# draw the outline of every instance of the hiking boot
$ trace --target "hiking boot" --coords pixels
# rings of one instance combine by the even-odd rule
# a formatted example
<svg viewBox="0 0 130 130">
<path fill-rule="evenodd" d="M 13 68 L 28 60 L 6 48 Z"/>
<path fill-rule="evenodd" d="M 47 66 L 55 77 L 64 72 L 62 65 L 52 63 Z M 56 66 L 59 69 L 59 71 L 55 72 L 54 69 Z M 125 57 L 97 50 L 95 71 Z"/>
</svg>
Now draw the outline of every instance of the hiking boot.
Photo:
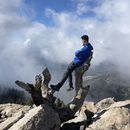
<svg viewBox="0 0 130 130">
<path fill-rule="evenodd" d="M 68 87 L 67 91 L 70 91 L 74 89 L 73 84 L 72 82 L 69 82 L 69 89 Z"/>
<path fill-rule="evenodd" d="M 66 90 L 69 91 L 70 91 L 74 89 L 75 88 L 71 87 Z"/>
<path fill-rule="evenodd" d="M 60 84 L 54 85 L 51 84 L 50 86 L 52 90 L 53 89 L 55 91 L 60 91 L 58 90 L 62 87 L 61 86 Z"/>
</svg>

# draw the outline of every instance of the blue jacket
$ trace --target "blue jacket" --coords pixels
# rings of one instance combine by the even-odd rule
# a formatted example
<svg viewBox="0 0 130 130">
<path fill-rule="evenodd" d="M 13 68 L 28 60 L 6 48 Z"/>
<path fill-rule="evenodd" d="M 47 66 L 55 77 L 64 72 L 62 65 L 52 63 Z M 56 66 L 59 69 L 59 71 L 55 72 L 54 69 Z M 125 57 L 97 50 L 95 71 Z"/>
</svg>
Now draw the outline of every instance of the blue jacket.
<svg viewBox="0 0 130 130">
<path fill-rule="evenodd" d="M 75 64 L 80 66 L 81 65 L 88 59 L 91 53 L 91 52 L 93 49 L 92 45 L 89 43 L 88 43 L 84 45 L 83 46 L 79 51 L 78 49 L 75 53 L 75 56 L 72 62 Z"/>
</svg>

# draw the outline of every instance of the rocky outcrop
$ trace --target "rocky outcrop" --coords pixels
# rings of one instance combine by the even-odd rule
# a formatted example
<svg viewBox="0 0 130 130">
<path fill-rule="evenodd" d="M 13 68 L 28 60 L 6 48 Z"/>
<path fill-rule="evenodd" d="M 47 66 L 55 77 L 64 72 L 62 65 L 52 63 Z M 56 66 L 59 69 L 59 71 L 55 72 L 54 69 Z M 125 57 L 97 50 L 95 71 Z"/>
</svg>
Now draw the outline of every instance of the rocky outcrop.
<svg viewBox="0 0 130 130">
<path fill-rule="evenodd" d="M 95 104 L 93 103 L 95 102 L 84 102 L 84 103 L 80 111 L 77 111 L 80 113 L 76 113 L 77 115 L 78 116 L 74 119 L 64 123 L 61 128 L 61 130 L 68 130 L 68 128 L 72 130 L 130 130 L 130 100 L 122 101 L 118 101 L 118 102 L 113 98 L 106 98 L 108 99 L 104 99 L 99 102 Z"/>
<path fill-rule="evenodd" d="M 108 107 L 104 109 L 99 108 L 102 109 L 96 114 L 94 120 L 93 118 L 93 122 L 90 126 L 89 124 L 89 128 L 84 129 L 87 130 L 130 130 L 130 100 L 125 100 L 127 101 L 122 101 L 113 103 L 113 104 Z"/>
<path fill-rule="evenodd" d="M 111 108 L 106 111 L 106 112 L 99 116 L 98 117 L 89 127 L 89 128 L 84 129 L 87 130 L 130 130 L 130 110 L 126 108 L 122 107 L 114 107 L 116 108 Z M 99 114 L 101 114 L 100 112 Z"/>
<path fill-rule="evenodd" d="M 37 107 L 35 106 L 31 108 L 32 107 L 22 105 L 14 104 L 2 104 L 4 105 L 0 105 L 0 119 L 1 121 L 0 126 L 0 130 L 60 130 L 60 126 L 61 124 L 59 116 L 57 112 L 56 112 L 50 107 L 46 105 L 43 105 L 43 104 Z"/>
<path fill-rule="evenodd" d="M 50 106 L 43 104 L 38 106 L 34 106 L 32 107 L 15 104 L 6 104 L 0 105 L 0 130 L 130 130 L 130 100 L 121 101 L 117 101 L 113 98 L 106 98 L 108 99 L 104 99 L 97 103 L 85 101 L 83 105 L 79 111 L 75 113 L 75 118 L 61 124 L 60 118 L 58 113 Z"/>
<path fill-rule="evenodd" d="M 7 130 L 60 130 L 60 119 L 58 113 L 57 113 L 50 107 L 46 105 L 41 105 L 37 107 L 36 107 L 31 110 L 21 119 L 9 129 Z"/>
<path fill-rule="evenodd" d="M 105 99 L 104 99 L 100 101 L 96 104 L 97 111 L 99 111 L 103 109 L 107 108 L 116 102 L 117 101 L 113 98 L 107 98 Z"/>
<path fill-rule="evenodd" d="M 25 106 L 17 104 L 13 104 L 7 103 L 9 104 L 1 104 L 0 107 L 0 130 L 7 130 L 9 128 L 20 119 L 32 108 L 29 106 Z"/>
</svg>

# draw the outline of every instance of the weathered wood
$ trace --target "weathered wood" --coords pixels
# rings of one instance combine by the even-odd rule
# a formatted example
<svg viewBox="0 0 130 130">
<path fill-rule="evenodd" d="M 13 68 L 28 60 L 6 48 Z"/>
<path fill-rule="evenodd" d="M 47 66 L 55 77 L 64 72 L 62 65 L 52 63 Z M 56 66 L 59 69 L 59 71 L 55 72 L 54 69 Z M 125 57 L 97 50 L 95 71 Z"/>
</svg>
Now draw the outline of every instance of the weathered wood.
<svg viewBox="0 0 130 130">
<path fill-rule="evenodd" d="M 82 106 L 86 96 L 89 90 L 90 86 L 88 86 L 84 88 L 83 87 L 79 89 L 77 93 L 71 102 L 69 103 L 64 107 L 60 109 L 56 109 L 56 110 L 59 114 L 59 115 L 61 122 L 64 122 L 74 118 L 75 116 L 75 114 Z"/>
<path fill-rule="evenodd" d="M 42 73 L 44 78 L 44 82 L 43 80 L 44 85 L 46 85 L 48 89 L 48 85 L 51 79 L 51 75 L 47 67 L 45 67 Z"/>
<path fill-rule="evenodd" d="M 75 89 L 76 93 L 77 93 L 79 89 L 83 87 L 83 75 L 89 68 L 91 64 L 90 64 L 93 54 L 93 52 L 91 52 L 90 56 L 86 62 L 81 66 L 75 69 Z"/>
<path fill-rule="evenodd" d="M 34 103 L 36 106 L 37 106 L 41 104 L 46 102 L 43 100 L 47 100 L 43 98 L 42 95 L 41 90 L 37 88 L 35 88 L 33 84 L 25 83 L 21 81 L 16 80 L 18 81 L 14 82 L 20 87 L 24 89 L 29 93 L 30 93 Z"/>
<path fill-rule="evenodd" d="M 28 83 L 21 82 L 23 81 L 16 80 L 15 83 L 20 87 L 24 89 L 30 93 L 33 88 L 34 90 L 34 86 L 33 85 L 29 85 Z"/>
<path fill-rule="evenodd" d="M 51 90 L 48 86 L 49 83 L 51 79 L 51 75 L 47 67 L 45 69 L 44 67 L 43 73 L 42 71 L 43 78 L 40 74 L 35 76 L 35 85 L 27 83 L 21 82 L 23 81 L 18 81 L 18 80 L 15 82 L 18 86 L 24 89 L 29 93 L 30 93 L 35 105 L 38 106 L 41 104 L 46 104 L 56 107 L 60 106 L 62 101 L 60 99 L 56 100 L 58 99 L 53 95 L 54 93 L 55 92 Z M 56 105 L 55 103 L 56 101 Z"/>
<path fill-rule="evenodd" d="M 49 89 L 48 85 L 51 80 L 51 73 L 50 73 L 48 68 L 46 66 L 44 69 L 41 76 L 41 74 L 35 76 L 35 84 L 24 83 L 24 82 L 16 80 L 18 81 L 14 82 L 20 87 L 24 89 L 29 93 L 30 93 L 32 98 L 35 105 L 38 106 L 42 104 L 46 104 L 49 105 L 55 109 L 58 113 L 61 120 L 61 122 L 63 122 L 71 119 L 74 118 L 75 113 L 80 109 L 82 105 L 89 90 L 89 86 L 85 87 L 83 87 L 83 79 L 82 79 L 84 72 L 86 72 L 88 69 L 90 65 L 90 62 L 92 58 L 93 53 L 91 53 L 91 55 L 87 62 L 80 67 L 76 69 L 75 74 L 75 78 L 76 94 L 71 102 L 66 105 L 58 98 L 54 96 L 54 91 L 50 87 Z"/>
</svg>

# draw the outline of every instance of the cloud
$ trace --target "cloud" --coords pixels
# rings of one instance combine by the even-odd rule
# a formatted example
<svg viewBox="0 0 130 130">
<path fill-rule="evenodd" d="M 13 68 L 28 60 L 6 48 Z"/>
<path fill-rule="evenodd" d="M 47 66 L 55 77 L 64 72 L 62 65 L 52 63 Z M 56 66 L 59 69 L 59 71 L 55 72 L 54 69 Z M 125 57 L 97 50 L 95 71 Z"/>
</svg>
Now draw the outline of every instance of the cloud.
<svg viewBox="0 0 130 130">
<path fill-rule="evenodd" d="M 15 82 L 16 78 L 20 78 L 20 72 L 23 76 L 27 77 L 25 72 L 26 70 L 26 68 L 31 75 L 30 70 L 29 68 L 28 70 L 31 60 L 30 62 L 29 60 L 27 65 L 27 60 L 24 54 L 24 52 L 26 48 L 23 43 L 26 37 L 25 33 L 28 28 L 32 25 L 26 18 L 21 15 L 20 10 L 22 3 L 22 1 L 20 0 L 6 0 L 4 1 L 0 1 L 0 82 L 3 84 L 10 83 L 14 84 L 14 80 Z M 25 67 L 25 71 L 24 69 Z M 23 69 L 23 73 L 22 71 Z"/>
<path fill-rule="evenodd" d="M 75 50 L 80 48 L 81 46 L 80 36 L 83 34 L 88 34 L 90 37 L 90 41 L 94 47 L 94 56 L 92 65 L 96 66 L 104 62 L 108 63 L 112 63 L 116 65 L 118 70 L 123 73 L 129 75 L 130 66 L 129 68 L 130 60 L 129 56 L 130 54 L 130 41 L 129 37 L 130 33 L 129 29 L 130 25 L 130 19 L 129 15 L 130 7 L 130 1 L 128 0 L 122 1 L 124 0 L 108 0 L 97 2 L 93 6 L 90 4 L 82 4 L 89 1 L 77 1 L 75 11 L 69 12 L 56 12 L 55 10 L 48 8 L 45 11 L 45 16 L 53 22 L 53 26 L 48 26 L 35 20 L 32 23 L 32 19 L 24 12 L 28 12 L 27 9 L 23 10 L 23 6 L 26 7 L 24 1 L 20 0 L 5 0 L 0 2 L 0 41 L 0 80 L 1 83 L 7 83 L 5 82 L 13 83 L 17 79 L 28 81 L 32 81 L 33 77 L 32 76 L 40 72 L 43 66 L 47 65 L 54 70 L 57 70 L 61 64 L 65 64 L 70 62 L 73 58 Z M 89 17 L 81 17 L 84 15 L 90 10 L 96 15 Z M 35 16 L 33 9 L 29 9 L 32 13 Z M 123 70 L 128 70 L 127 72 Z M 59 73 L 62 74 L 63 72 Z M 59 66 L 56 65 L 59 64 Z"/>
</svg>

